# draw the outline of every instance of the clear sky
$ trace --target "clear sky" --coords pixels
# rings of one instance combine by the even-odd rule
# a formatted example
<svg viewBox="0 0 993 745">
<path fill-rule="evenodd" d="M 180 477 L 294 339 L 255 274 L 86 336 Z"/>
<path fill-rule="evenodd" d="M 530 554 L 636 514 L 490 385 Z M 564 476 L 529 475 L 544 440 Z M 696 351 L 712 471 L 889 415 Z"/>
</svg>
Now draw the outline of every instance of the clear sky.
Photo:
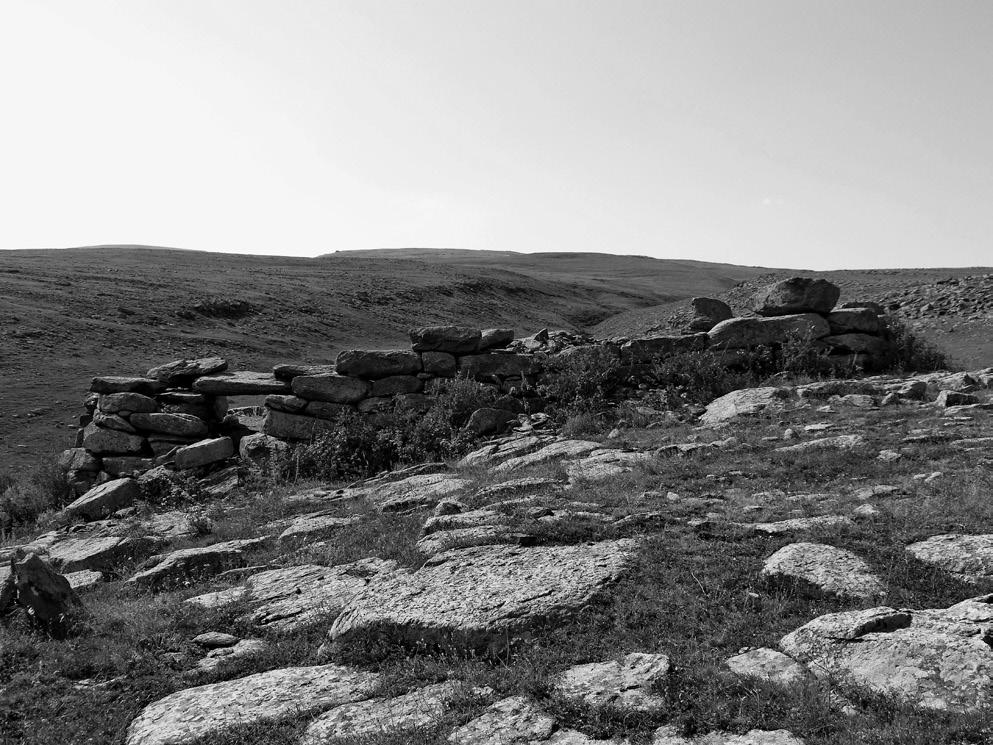
<svg viewBox="0 0 993 745">
<path fill-rule="evenodd" d="M 424 246 L 530 251 L 599 251 L 772 266 L 831 267 L 993 265 L 993 3 L 989 0 L 371 0 L 1 0 L 0 22 L 0 249 L 136 243 L 219 251 L 311 255 L 352 248 Z"/>
</svg>

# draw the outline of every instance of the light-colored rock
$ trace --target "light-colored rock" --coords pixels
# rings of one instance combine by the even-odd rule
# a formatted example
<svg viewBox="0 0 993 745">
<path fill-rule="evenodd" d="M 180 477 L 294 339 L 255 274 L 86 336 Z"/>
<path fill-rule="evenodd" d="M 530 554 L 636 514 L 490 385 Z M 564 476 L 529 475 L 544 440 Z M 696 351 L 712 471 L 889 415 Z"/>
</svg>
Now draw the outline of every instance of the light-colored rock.
<svg viewBox="0 0 993 745">
<path fill-rule="evenodd" d="M 376 559 L 366 559 L 357 562 L 333 567 L 314 565 L 303 565 L 265 571 L 250 576 L 242 586 L 190 598 L 187 602 L 200 607 L 209 608 L 221 607 L 236 602 L 244 602 L 252 609 L 248 619 L 257 626 L 281 632 L 290 632 L 333 620 L 340 612 L 344 604 L 366 588 L 368 583 L 398 570 L 395 562 Z"/>
<path fill-rule="evenodd" d="M 725 302 L 716 299 L 704 297 L 696 297 L 689 300 L 692 316 L 688 322 L 686 327 L 689 331 L 708 332 L 718 323 L 733 317 L 733 311 Z"/>
<path fill-rule="evenodd" d="M 528 745 L 545 742 L 551 737 L 556 725 L 555 720 L 540 709 L 534 701 L 523 696 L 516 696 L 500 700 L 491 706 L 480 716 L 453 731 L 447 740 L 455 745 Z"/>
<path fill-rule="evenodd" d="M 260 639 L 241 639 L 232 645 L 213 648 L 198 662 L 196 668 L 187 674 L 191 676 L 214 671 L 226 662 L 231 662 L 237 660 L 258 657 L 266 653 L 271 649 L 270 644 Z"/>
<path fill-rule="evenodd" d="M 993 629 L 993 596 L 983 596 L 944 609 L 919 611 L 894 609 L 885 607 L 829 614 L 817 618 L 783 638 L 779 645 L 787 654 L 808 665 L 817 676 L 842 685 L 854 686 L 926 709 L 966 712 L 981 710 L 993 703 L 993 649 L 987 641 Z"/>
<path fill-rule="evenodd" d="M 278 394 L 290 393 L 290 385 L 286 381 L 280 380 L 270 373 L 246 371 L 239 371 L 231 373 L 218 373 L 197 378 L 194 382 L 192 388 L 196 392 L 218 396 L 232 396 Z"/>
<path fill-rule="evenodd" d="M 143 437 L 118 430 L 106 429 L 91 423 L 84 428 L 83 447 L 87 450 L 98 455 L 109 454 L 136 454 L 142 452 L 145 442 Z"/>
<path fill-rule="evenodd" d="M 199 467 L 223 460 L 234 454 L 234 445 L 231 439 L 227 437 L 219 437 L 217 438 L 204 440 L 179 448 L 174 455 L 174 461 L 176 468 L 180 470 Z"/>
<path fill-rule="evenodd" d="M 417 475 L 368 488 L 362 489 L 361 494 L 372 502 L 381 512 L 396 512 L 418 507 L 433 506 L 442 499 L 457 494 L 472 485 L 471 481 L 443 473 Z"/>
<path fill-rule="evenodd" d="M 761 575 L 768 580 L 797 580 L 813 586 L 824 592 L 847 598 L 866 599 L 882 597 L 886 592 L 886 586 L 871 570 L 866 562 L 851 552 L 827 545 L 807 542 L 800 542 L 784 546 L 765 560 Z"/>
<path fill-rule="evenodd" d="M 180 549 L 165 555 L 152 567 L 137 573 L 128 580 L 129 584 L 154 590 L 158 590 L 199 579 L 210 577 L 228 569 L 246 565 L 244 549 L 261 546 L 261 539 L 241 539 L 214 544 L 210 546 Z"/>
<path fill-rule="evenodd" d="M 576 459 L 588 454 L 602 447 L 601 443 L 592 441 L 578 440 L 559 440 L 532 452 L 507 459 L 492 468 L 495 473 L 504 473 L 560 460 Z"/>
<path fill-rule="evenodd" d="M 182 745 L 213 736 L 219 736 L 236 727 L 279 720 L 295 716 L 313 715 L 343 704 L 369 698 L 379 680 L 376 674 L 333 665 L 277 669 L 240 678 L 179 691 L 147 706 L 129 726 L 125 745 Z"/>
<path fill-rule="evenodd" d="M 824 450 L 852 450 L 867 447 L 867 442 L 864 436 L 860 434 L 848 434 L 805 441 L 793 445 L 776 448 L 776 453 L 788 454 Z"/>
<path fill-rule="evenodd" d="M 400 696 L 389 698 L 377 698 L 342 705 L 328 711 L 309 724 L 301 741 L 301 745 L 325 745 L 337 738 L 381 736 L 431 726 L 444 718 L 454 701 L 469 694 L 468 687 L 456 681 L 447 681 L 422 687 Z"/>
<path fill-rule="evenodd" d="M 584 545 L 536 547 L 487 546 L 451 551 L 434 557 L 414 573 L 397 573 L 375 583 L 348 604 L 328 632 L 336 645 L 347 645 L 352 638 L 383 637 L 395 643 L 436 645 L 461 649 L 501 647 L 534 623 L 571 615 L 603 593 L 619 578 L 629 565 L 636 543 L 628 539 Z"/>
<path fill-rule="evenodd" d="M 205 632 L 193 638 L 194 643 L 209 649 L 228 647 L 235 645 L 240 639 L 232 634 L 221 632 Z"/>
<path fill-rule="evenodd" d="M 795 660 L 779 651 L 767 648 L 756 648 L 729 658 L 725 663 L 737 676 L 755 678 L 786 687 L 794 687 L 803 685 L 813 680 L 810 670 Z"/>
<path fill-rule="evenodd" d="M 105 429 L 116 430 L 132 434 L 136 434 L 137 430 L 129 421 L 116 414 L 109 414 L 99 411 L 94 411 L 93 416 L 92 423 L 98 427 Z"/>
<path fill-rule="evenodd" d="M 578 480 L 590 482 L 606 481 L 633 472 L 637 466 L 649 463 L 653 458 L 653 454 L 648 452 L 628 452 L 615 449 L 599 449 L 593 451 L 581 459 L 568 462 L 566 466 L 566 473 L 571 481 Z"/>
<path fill-rule="evenodd" d="M 479 351 L 494 349 L 501 349 L 505 348 L 513 342 L 515 333 L 514 329 L 508 328 L 490 328 L 481 330 L 481 337 L 478 346 Z"/>
<path fill-rule="evenodd" d="M 336 360 L 335 367 L 338 374 L 366 379 L 377 380 L 393 376 L 413 376 L 422 371 L 421 358 L 416 352 L 399 350 L 347 350 L 340 352 Z"/>
<path fill-rule="evenodd" d="M 61 452 L 58 458 L 58 465 L 61 471 L 66 472 L 72 472 L 85 471 L 98 472 L 101 467 L 100 461 L 96 458 L 83 447 L 66 449 Z"/>
<path fill-rule="evenodd" d="M 103 483 L 96 486 L 68 505 L 62 510 L 62 514 L 69 518 L 78 517 L 87 520 L 95 520 L 106 516 L 124 507 L 130 506 L 140 495 L 138 484 L 133 478 L 122 478 Z"/>
<path fill-rule="evenodd" d="M 827 280 L 802 277 L 796 277 L 771 284 L 758 290 L 752 298 L 752 309 L 764 316 L 778 316 L 801 313 L 815 313 L 826 314 L 831 312 L 840 297 L 841 289 Z"/>
<path fill-rule="evenodd" d="M 731 350 L 782 344 L 792 342 L 806 343 L 829 335 L 830 329 L 826 320 L 820 315 L 809 313 L 794 315 L 786 315 L 770 318 L 761 318 L 749 317 L 728 319 L 717 324 L 709 332 L 710 345 L 717 348 Z"/>
<path fill-rule="evenodd" d="M 262 433 L 254 433 L 241 438 L 238 449 L 239 455 L 242 459 L 262 469 L 278 468 L 290 452 L 289 445 L 278 438 Z"/>
<path fill-rule="evenodd" d="M 664 698 L 653 691 L 653 687 L 662 683 L 673 669 L 668 656 L 659 654 L 631 653 L 620 660 L 580 665 L 570 668 L 555 679 L 554 686 L 555 692 L 566 698 L 592 706 L 612 706 L 628 708 L 644 712 L 657 712 L 664 709 L 666 702 Z"/>
<path fill-rule="evenodd" d="M 207 434 L 208 428 L 206 422 L 197 417 L 185 414 L 162 413 L 136 413 L 131 416 L 130 421 L 138 430 L 174 435 L 184 437 L 197 437 Z"/>
<path fill-rule="evenodd" d="M 206 358 L 177 360 L 154 367 L 147 371 L 146 377 L 170 386 L 185 386 L 192 382 L 193 378 L 225 371 L 229 365 L 225 359 L 218 357 L 208 357 Z"/>
<path fill-rule="evenodd" d="M 71 588 L 78 593 L 92 589 L 103 583 L 103 573 L 90 570 L 80 570 L 82 571 L 70 572 L 63 575 L 68 582 Z"/>
<path fill-rule="evenodd" d="M 463 457 L 457 464 L 461 467 L 489 467 L 510 459 L 532 452 L 554 441 L 551 437 L 530 435 L 530 436 L 515 437 L 501 442 L 487 444 Z"/>
<path fill-rule="evenodd" d="M 417 551 L 426 556 L 434 556 L 447 551 L 485 545 L 507 544 L 524 545 L 535 542 L 533 538 L 502 525 L 484 525 L 485 526 L 448 529 L 434 532 L 420 538 L 416 544 Z"/>
<path fill-rule="evenodd" d="M 360 522 L 362 518 L 355 516 L 345 518 L 318 513 L 314 514 L 296 516 L 291 523 L 279 536 L 280 543 L 286 544 L 301 543 L 320 540 L 331 537 L 348 527 Z"/>
<path fill-rule="evenodd" d="M 333 374 L 325 375 L 300 376 L 293 379 L 292 390 L 295 395 L 308 400 L 326 401 L 332 403 L 353 404 L 368 396 L 370 385 L 367 381 L 355 377 Z"/>
<path fill-rule="evenodd" d="M 440 351 L 458 355 L 472 353 L 478 349 L 482 336 L 482 331 L 476 327 L 451 326 L 433 326 L 413 328 L 409 331 L 412 348 L 415 352 Z"/>
<path fill-rule="evenodd" d="M 128 414 L 143 412 L 155 412 L 159 406 L 153 398 L 137 393 L 127 392 L 105 394 L 100 396 L 98 406 L 100 411 L 106 414 Z"/>
<path fill-rule="evenodd" d="M 657 729 L 648 745 L 804 745 L 804 741 L 786 730 L 761 730 L 753 729 L 742 735 L 738 735 L 721 732 L 715 732 L 704 735 L 698 738 L 687 738 L 680 735 L 670 724 Z"/>
<path fill-rule="evenodd" d="M 993 579 L 993 534 L 968 535 L 960 534 L 941 534 L 907 546 L 906 550 L 920 561 L 937 566 L 963 580 L 974 581 Z"/>
<path fill-rule="evenodd" d="M 851 526 L 853 522 L 845 516 L 831 515 L 823 515 L 804 518 L 793 518 L 779 521 L 755 523 L 737 523 L 738 527 L 769 535 L 778 535 L 788 533 L 796 533 Z"/>
<path fill-rule="evenodd" d="M 150 536 L 110 535 L 68 535 L 53 542 L 45 551 L 46 556 L 60 571 L 69 572 L 84 570 L 110 571 L 123 562 L 146 556 L 164 544 L 162 539 Z"/>
<path fill-rule="evenodd" d="M 760 387 L 737 390 L 720 397 L 711 402 L 706 408 L 706 412 L 699 418 L 702 423 L 712 425 L 724 423 L 742 416 L 753 416 L 768 412 L 775 412 L 782 411 L 787 406 L 790 395 L 790 390 L 784 388 L 770 387 Z"/>
</svg>

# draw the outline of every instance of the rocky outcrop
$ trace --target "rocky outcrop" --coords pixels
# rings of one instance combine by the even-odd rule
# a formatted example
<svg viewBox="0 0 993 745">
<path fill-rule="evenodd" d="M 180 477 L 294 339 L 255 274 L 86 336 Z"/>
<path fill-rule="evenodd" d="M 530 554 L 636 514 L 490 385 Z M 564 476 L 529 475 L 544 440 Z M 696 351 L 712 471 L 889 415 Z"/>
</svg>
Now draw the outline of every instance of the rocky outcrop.
<svg viewBox="0 0 993 745">
<path fill-rule="evenodd" d="M 779 646 L 791 657 L 806 664 L 815 674 L 844 686 L 854 686 L 927 709 L 967 712 L 980 710 L 993 703 L 993 649 L 987 641 L 993 628 L 993 595 L 968 600 L 945 609 L 901 610 L 885 607 L 828 614 L 815 619 L 782 639 Z"/>
<path fill-rule="evenodd" d="M 301 741 L 301 745 L 324 745 L 338 738 L 351 738 L 394 735 L 417 728 L 429 727 L 443 719 L 449 712 L 454 702 L 471 695 L 472 689 L 457 681 L 447 681 L 422 687 L 405 694 L 390 698 L 376 698 L 338 706 L 321 715 L 309 724 Z"/>
<path fill-rule="evenodd" d="M 791 395 L 789 389 L 774 387 L 760 387 L 734 391 L 716 399 L 707 406 L 705 412 L 700 418 L 702 423 L 714 425 L 724 423 L 743 416 L 753 416 L 767 412 L 772 413 L 783 410 L 786 406 Z"/>
<path fill-rule="evenodd" d="M 673 669 L 668 657 L 660 654 L 630 653 L 622 659 L 576 666 L 568 669 L 557 678 L 554 684 L 554 691 L 565 698 L 575 700 L 591 706 L 614 706 L 645 712 L 657 712 L 663 710 L 666 704 L 665 698 L 657 694 L 653 688 L 661 685 Z"/>
<path fill-rule="evenodd" d="M 415 572 L 394 574 L 372 584 L 346 606 L 329 631 L 330 639 L 338 646 L 381 637 L 395 643 L 462 649 L 495 649 L 503 646 L 531 626 L 572 615 L 607 590 L 628 567 L 635 545 L 632 541 L 623 540 L 584 545 L 538 547 L 486 546 L 452 551 L 436 556 Z"/>
<path fill-rule="evenodd" d="M 129 726 L 126 737 L 126 745 L 185 745 L 223 734 L 236 727 L 259 723 L 277 721 L 291 717 L 319 713 L 340 705 L 370 698 L 379 679 L 376 674 L 333 665 L 272 670 L 240 678 L 178 691 L 147 706 Z"/>
<path fill-rule="evenodd" d="M 917 559 L 940 568 L 963 580 L 974 581 L 993 579 L 993 534 L 968 535 L 958 534 L 943 534 L 909 545 L 906 550 Z"/>
<path fill-rule="evenodd" d="M 863 599 L 878 598 L 885 594 L 886 586 L 871 570 L 866 562 L 851 552 L 823 544 L 800 542 L 784 546 L 765 560 L 761 575 L 767 580 L 777 582 L 785 580 L 798 581 L 814 587 L 822 592 L 848 598 Z"/>
<path fill-rule="evenodd" d="M 279 632 L 288 632 L 331 621 L 338 616 L 344 606 L 364 590 L 372 582 L 398 571 L 397 563 L 378 559 L 365 559 L 360 561 L 332 567 L 313 565 L 303 565 L 263 571 L 249 577 L 243 585 L 190 598 L 186 603 L 205 608 L 222 607 L 236 602 L 246 604 L 250 609 L 247 618 L 254 626 Z"/>
<path fill-rule="evenodd" d="M 768 285 L 755 293 L 752 302 L 753 309 L 761 316 L 781 316 L 802 313 L 815 313 L 826 314 L 830 313 L 840 298 L 840 288 L 826 280 L 795 277 Z"/>
</svg>

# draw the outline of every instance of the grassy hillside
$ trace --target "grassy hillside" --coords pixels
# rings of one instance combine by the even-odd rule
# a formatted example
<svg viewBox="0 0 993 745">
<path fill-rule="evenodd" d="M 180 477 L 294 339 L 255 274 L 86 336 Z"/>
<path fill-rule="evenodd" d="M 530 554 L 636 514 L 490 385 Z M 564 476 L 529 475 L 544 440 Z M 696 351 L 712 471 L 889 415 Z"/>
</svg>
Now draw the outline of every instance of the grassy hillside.
<svg viewBox="0 0 993 745">
<path fill-rule="evenodd" d="M 412 325 L 456 322 L 485 326 L 509 326 L 524 334 L 543 328 L 582 328 L 624 311 L 677 298 L 720 291 L 766 270 L 691 262 L 600 255 L 414 250 L 338 253 L 315 259 L 222 254 L 129 246 L 111 246 L 80 249 L 0 251 L 0 378 L 0 470 L 13 470 L 44 453 L 62 449 L 71 443 L 73 418 L 92 375 L 142 372 L 152 365 L 179 357 L 220 354 L 238 368 L 263 369 L 284 361 L 330 362 L 343 347 L 407 344 L 406 329 Z"/>
</svg>

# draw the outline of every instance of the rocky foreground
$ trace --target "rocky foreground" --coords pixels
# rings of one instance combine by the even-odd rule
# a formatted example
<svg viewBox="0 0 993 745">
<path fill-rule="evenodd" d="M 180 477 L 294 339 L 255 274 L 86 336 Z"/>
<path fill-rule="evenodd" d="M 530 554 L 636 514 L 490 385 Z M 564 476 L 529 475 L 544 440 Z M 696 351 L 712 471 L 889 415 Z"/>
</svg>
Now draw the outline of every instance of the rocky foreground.
<svg viewBox="0 0 993 745">
<path fill-rule="evenodd" d="M 3 726 L 14 742 L 122 742 L 132 745 L 279 742 L 445 742 L 467 745 L 602 743 L 781 745 L 846 742 L 993 742 L 993 512 L 990 508 L 993 369 L 900 378 L 882 377 L 741 390 L 712 402 L 697 424 L 684 425 L 640 403 L 640 423 L 587 439 L 529 427 L 492 441 L 453 464 L 430 464 L 355 484 L 275 489 L 216 479 L 201 485 L 200 504 L 157 509 L 108 481 L 97 511 L 77 510 L 76 522 L 3 548 L 0 605 L 10 611 L 0 646 L 9 655 L 29 644 L 57 651 L 63 669 L 37 668 L 37 681 L 68 707 L 104 705 L 115 723 L 101 727 L 80 717 L 63 728 L 4 710 Z M 73 648 L 106 644 L 107 623 L 133 648 L 131 664 L 69 664 Z M 0 673 L 6 700 L 26 696 L 24 674 Z M 141 629 L 136 640 L 123 630 L 128 616 Z M 55 638 L 46 642 L 28 623 Z"/>
</svg>

